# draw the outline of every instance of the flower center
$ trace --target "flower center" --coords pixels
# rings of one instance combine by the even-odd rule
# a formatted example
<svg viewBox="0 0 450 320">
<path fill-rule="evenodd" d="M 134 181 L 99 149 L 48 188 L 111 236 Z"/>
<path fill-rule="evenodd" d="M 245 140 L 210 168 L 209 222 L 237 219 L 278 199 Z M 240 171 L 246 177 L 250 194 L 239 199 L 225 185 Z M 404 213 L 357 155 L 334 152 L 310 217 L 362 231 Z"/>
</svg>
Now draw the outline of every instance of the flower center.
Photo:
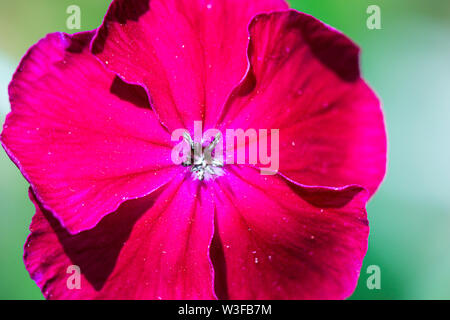
<svg viewBox="0 0 450 320">
<path fill-rule="evenodd" d="M 186 167 L 190 167 L 194 180 L 207 181 L 224 174 L 223 165 L 224 167 L 223 161 L 217 160 L 212 154 L 215 148 L 220 141 L 222 137 L 221 133 L 219 133 L 215 136 L 214 140 L 205 146 L 204 142 L 200 143 L 193 141 L 189 133 L 185 132 L 183 136 L 185 141 L 190 145 L 190 155 L 189 153 L 186 160 L 181 164 Z"/>
</svg>

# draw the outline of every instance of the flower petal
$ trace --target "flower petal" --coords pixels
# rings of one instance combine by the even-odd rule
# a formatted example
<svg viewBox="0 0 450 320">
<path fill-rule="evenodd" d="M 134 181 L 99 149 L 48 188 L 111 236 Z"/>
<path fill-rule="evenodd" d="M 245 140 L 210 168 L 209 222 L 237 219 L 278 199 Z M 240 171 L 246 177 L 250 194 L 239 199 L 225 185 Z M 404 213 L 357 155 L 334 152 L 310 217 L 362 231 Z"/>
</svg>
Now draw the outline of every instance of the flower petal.
<svg viewBox="0 0 450 320">
<path fill-rule="evenodd" d="M 280 129 L 280 162 L 279 172 L 290 179 L 302 184 L 321 186 L 339 187 L 356 184 L 363 186 L 373 193 L 384 177 L 386 165 L 386 136 L 383 117 L 379 101 L 372 91 L 359 76 L 358 56 L 360 51 L 351 40 L 310 16 L 294 11 L 289 11 L 261 15 L 255 18 L 250 27 L 251 40 L 248 53 L 250 64 L 250 68 L 246 78 L 233 93 L 223 112 L 221 128 L 229 128 Z"/>
<path fill-rule="evenodd" d="M 219 178 L 215 187 L 217 200 L 216 207 L 216 233 L 212 247 L 212 259 L 216 272 L 216 293 L 219 298 L 240 299 L 340 299 L 349 297 L 355 289 L 360 270 L 367 248 L 369 230 L 366 217 L 365 205 L 368 194 L 360 187 L 348 187 L 340 190 L 315 187 L 303 187 L 290 183 L 278 176 L 262 176 L 256 169 L 243 166 L 242 168 L 234 167 L 229 175 Z"/>
<path fill-rule="evenodd" d="M 215 299 L 213 288 L 213 272 L 209 257 L 209 249 L 213 231 L 213 205 L 210 198 L 198 184 L 190 179 L 186 181 L 179 177 L 168 185 L 144 198 L 126 202 L 113 214 L 107 216 L 94 228 L 76 235 L 70 235 L 49 212 L 45 210 L 32 198 L 36 205 L 37 211 L 30 228 L 32 232 L 26 243 L 24 260 L 28 271 L 47 299 Z M 70 265 L 77 265 L 81 272 L 80 289 L 70 289 L 66 284 L 74 279 L 66 271 Z"/>
<path fill-rule="evenodd" d="M 149 91 L 154 105 L 163 123 L 171 130 L 182 128 L 192 129 L 193 121 L 204 121 L 207 127 L 213 126 L 228 95 L 244 76 L 247 68 L 246 50 L 248 43 L 247 25 L 257 13 L 286 9 L 287 5 L 284 0 L 226 0 L 114 0 L 92 46 L 93 51 L 109 68 L 117 73 L 127 82 L 143 84 Z"/>
<path fill-rule="evenodd" d="M 170 136 L 161 125 L 149 105 L 144 89 L 125 84 L 104 68 L 87 49 L 93 34 L 89 32 L 71 36 L 59 33 L 49 35 L 32 48 L 22 61 L 9 88 L 12 111 L 7 117 L 1 137 L 2 145 L 30 183 L 37 197 L 44 206 L 55 214 L 60 221 L 72 234 L 94 227 L 104 215 L 116 210 L 119 205 L 126 200 L 144 196 L 170 180 L 176 169 L 170 159 L 171 145 Z"/>
</svg>

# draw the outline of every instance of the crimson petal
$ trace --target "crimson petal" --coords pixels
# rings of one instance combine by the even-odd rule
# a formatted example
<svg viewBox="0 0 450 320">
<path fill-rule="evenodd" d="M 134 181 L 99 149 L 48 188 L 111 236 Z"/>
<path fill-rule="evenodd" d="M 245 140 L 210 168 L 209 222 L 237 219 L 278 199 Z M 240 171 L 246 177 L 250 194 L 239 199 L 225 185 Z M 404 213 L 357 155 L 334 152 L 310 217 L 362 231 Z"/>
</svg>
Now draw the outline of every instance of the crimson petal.
<svg viewBox="0 0 450 320">
<path fill-rule="evenodd" d="M 170 158 L 172 147 L 170 136 L 164 129 L 149 106 L 147 98 L 141 89 L 125 84 L 112 73 L 106 70 L 87 49 L 94 33 L 88 32 L 71 36 L 59 33 L 49 35 L 30 50 L 21 63 L 9 88 L 12 111 L 7 117 L 1 137 L 2 145 L 30 183 L 37 197 L 45 208 L 49 209 L 72 234 L 92 228 L 107 214 L 116 210 L 119 205 L 126 200 L 144 196 L 169 181 L 179 168 L 175 167 Z"/>
<path fill-rule="evenodd" d="M 36 206 L 36 213 L 30 228 L 32 232 L 26 243 L 24 260 L 28 271 L 48 299 L 215 299 L 213 284 L 213 271 L 209 256 L 209 249 L 213 232 L 213 201 L 199 183 L 191 180 L 185 181 L 183 174 L 175 178 L 171 183 L 146 197 L 126 202 L 113 214 L 107 216 L 93 229 L 74 235 L 69 234 L 51 214 L 40 206 L 32 193 L 31 198 Z M 81 272 L 80 289 L 71 289 L 66 285 L 71 275 L 66 272 L 71 265 L 79 266 Z"/>
<path fill-rule="evenodd" d="M 359 50 L 354 43 L 345 36 L 310 16 L 292 10 L 288 11 L 260 15 L 254 19 L 250 27 L 251 40 L 248 52 L 250 65 L 248 74 L 241 84 L 236 88 L 223 111 L 220 128 L 225 129 L 280 129 L 279 162 L 279 172 L 296 183 L 318 186 L 339 187 L 356 184 L 361 185 L 373 193 L 384 177 L 386 166 L 386 135 L 383 117 L 378 98 L 359 76 L 358 56 Z"/>
<path fill-rule="evenodd" d="M 217 180 L 216 191 L 216 234 L 212 249 L 212 256 L 216 272 L 216 292 L 219 298 L 240 299 L 341 299 L 349 297 L 355 288 L 364 256 L 366 252 L 369 230 L 366 216 L 365 205 L 368 195 L 361 187 L 350 187 L 339 189 L 300 186 L 290 183 L 278 176 L 261 176 L 256 169 L 243 166 L 234 168 L 230 174 Z"/>
<path fill-rule="evenodd" d="M 287 5 L 284 0 L 260 0 L 256 1 L 240 0 L 135 0 L 131 1 L 114 0 L 92 46 L 92 51 L 112 70 L 121 76 L 126 82 L 143 84 L 150 93 L 154 107 L 164 124 L 171 130 L 182 128 L 192 129 L 194 121 L 204 121 L 206 127 L 213 126 L 228 95 L 244 76 L 247 68 L 247 61 L 245 53 L 248 43 L 247 25 L 257 13 L 286 9 Z"/>
</svg>

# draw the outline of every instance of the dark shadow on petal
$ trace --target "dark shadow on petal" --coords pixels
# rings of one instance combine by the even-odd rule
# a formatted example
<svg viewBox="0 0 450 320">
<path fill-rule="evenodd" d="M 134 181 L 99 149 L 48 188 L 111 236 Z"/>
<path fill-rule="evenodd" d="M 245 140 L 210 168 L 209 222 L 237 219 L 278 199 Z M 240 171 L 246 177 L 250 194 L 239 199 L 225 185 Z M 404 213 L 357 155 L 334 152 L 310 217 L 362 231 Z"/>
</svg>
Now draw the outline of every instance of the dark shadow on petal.
<svg viewBox="0 0 450 320">
<path fill-rule="evenodd" d="M 84 50 L 89 48 L 89 45 L 95 33 L 94 31 L 88 31 L 86 32 L 82 32 L 72 35 L 68 36 L 70 40 L 70 44 L 66 49 L 67 52 L 78 54 L 83 52 Z"/>
<path fill-rule="evenodd" d="M 215 227 L 214 230 L 214 234 L 211 245 L 210 252 L 210 258 L 213 265 L 214 271 L 214 288 L 216 296 L 220 300 L 228 300 L 229 298 L 227 282 L 227 274 L 225 257 L 223 245 L 222 240 L 221 242 L 218 226 L 217 215 L 215 211 L 214 218 L 214 223 Z"/>
<path fill-rule="evenodd" d="M 114 23 L 125 24 L 129 21 L 137 22 L 141 16 L 145 14 L 149 9 L 151 0 L 115 0 L 111 5 L 106 16 L 105 20 L 100 28 L 92 46 L 92 54 L 98 54 L 102 52 L 109 32 L 108 29 L 110 23 Z"/>
<path fill-rule="evenodd" d="M 233 103 L 236 98 L 243 97 L 251 94 L 256 87 L 257 81 L 255 74 L 251 65 L 247 74 L 242 83 L 235 87 L 231 93 L 229 98 L 228 98 L 219 118 L 218 123 L 222 123 L 227 115 L 229 115 L 230 109 Z M 252 51 L 251 47 L 249 50 Z"/>
<path fill-rule="evenodd" d="M 144 88 L 138 85 L 129 84 L 120 79 L 118 76 L 116 76 L 110 88 L 110 92 L 115 95 L 122 100 L 129 102 L 138 107 L 146 109 L 151 109 L 147 93 Z"/>
<path fill-rule="evenodd" d="M 112 21 L 124 24 L 131 20 L 137 22 L 141 16 L 145 14 L 149 9 L 151 0 L 115 0 L 111 6 L 108 11 L 107 16 L 108 21 Z"/>
<path fill-rule="evenodd" d="M 303 187 L 295 184 L 291 182 L 287 182 L 288 186 L 305 201 L 316 207 L 325 208 L 341 208 L 347 205 L 351 201 L 360 193 L 364 191 L 364 188 L 357 186 L 350 186 L 346 188 L 338 190 L 326 188 L 316 187 Z"/>
<path fill-rule="evenodd" d="M 100 222 L 95 228 L 75 235 L 71 235 L 50 212 L 44 209 L 40 203 L 39 206 L 45 217 L 58 238 L 66 254 L 74 265 L 79 266 L 82 273 L 96 291 L 101 290 L 115 266 L 116 262 L 121 250 L 131 234 L 133 227 L 143 214 L 150 209 L 164 188 L 160 189 L 145 197 L 140 199 L 128 201 L 122 204 L 117 211 L 106 216 Z"/>
<path fill-rule="evenodd" d="M 345 81 L 352 82 L 360 79 L 359 58 L 360 49 L 355 43 L 346 36 L 338 31 L 331 29 L 318 20 L 308 15 L 299 16 L 297 12 L 290 13 L 295 17 L 295 23 L 298 23 L 301 27 L 303 37 L 308 43 L 315 56 L 326 66 L 335 72 L 339 77 Z"/>
</svg>

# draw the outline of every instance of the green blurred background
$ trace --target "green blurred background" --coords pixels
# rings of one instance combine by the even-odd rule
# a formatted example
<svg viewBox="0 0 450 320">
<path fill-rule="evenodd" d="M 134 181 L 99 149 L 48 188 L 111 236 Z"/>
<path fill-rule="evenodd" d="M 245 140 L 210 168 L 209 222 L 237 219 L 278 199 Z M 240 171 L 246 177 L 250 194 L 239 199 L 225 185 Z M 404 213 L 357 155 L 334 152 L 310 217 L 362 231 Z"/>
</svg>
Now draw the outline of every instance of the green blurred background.
<svg viewBox="0 0 450 320">
<path fill-rule="evenodd" d="M 371 228 L 369 248 L 358 287 L 351 299 L 450 299 L 450 81 L 450 0 L 290 0 L 291 6 L 314 16 L 344 32 L 362 47 L 362 68 L 364 76 L 382 98 L 389 136 L 389 156 L 388 173 L 383 185 L 367 207 Z M 107 0 L 0 0 L 0 125 L 9 109 L 7 86 L 16 67 L 28 48 L 46 34 L 55 31 L 71 32 L 66 28 L 67 6 L 74 4 L 80 6 L 82 14 L 82 30 L 94 29 L 100 24 L 109 4 Z M 0 161 L 0 299 L 42 299 L 39 289 L 29 278 L 22 261 L 23 246 L 34 209 L 27 197 L 27 183 L 1 149 Z M 370 30 L 366 27 L 367 7 L 374 4 L 381 8 L 382 30 Z M 368 290 L 366 283 L 368 276 L 366 270 L 371 264 L 381 267 L 381 290 Z"/>
</svg>

